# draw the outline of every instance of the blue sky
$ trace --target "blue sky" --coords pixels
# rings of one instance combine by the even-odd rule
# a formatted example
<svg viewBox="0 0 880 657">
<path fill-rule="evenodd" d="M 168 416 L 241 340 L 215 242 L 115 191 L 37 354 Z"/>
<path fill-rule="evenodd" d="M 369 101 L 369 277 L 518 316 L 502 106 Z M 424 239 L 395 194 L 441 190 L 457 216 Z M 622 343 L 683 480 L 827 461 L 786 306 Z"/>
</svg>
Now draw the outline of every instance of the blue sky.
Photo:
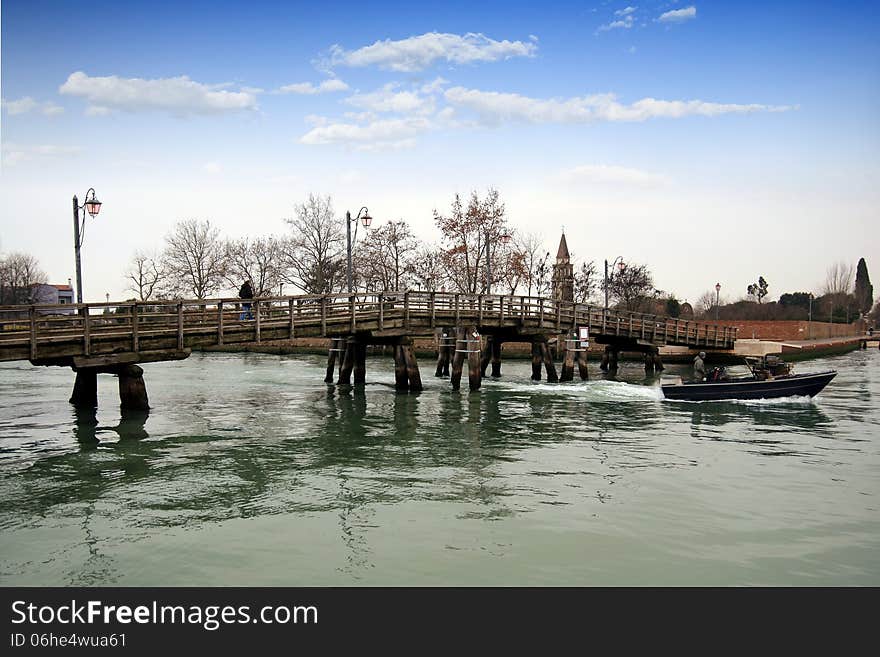
<svg viewBox="0 0 880 657">
<path fill-rule="evenodd" d="M 880 242 L 875 235 L 880 184 L 880 52 L 878 3 L 670 2 L 525 3 L 7 2 L 2 5 L 2 150 L 0 250 L 34 252 L 55 283 L 73 276 L 70 197 L 94 186 L 105 205 L 98 219 L 89 223 L 83 255 L 86 299 L 127 298 L 122 272 L 135 249 L 160 249 L 162 237 L 179 218 L 210 218 L 230 236 L 285 232 L 283 220 L 310 191 L 332 195 L 338 213 L 368 205 L 377 220 L 404 218 L 427 240 L 433 239 L 432 210 L 446 210 L 454 193 L 496 186 L 506 201 L 511 225 L 542 234 L 553 251 L 563 225 L 575 255 L 600 262 L 618 256 L 650 265 L 658 286 L 691 300 L 721 281 L 724 296 L 738 298 L 758 275 L 765 275 L 774 297 L 785 291 L 819 289 L 829 264 L 866 257 L 870 271 L 880 271 Z"/>
</svg>

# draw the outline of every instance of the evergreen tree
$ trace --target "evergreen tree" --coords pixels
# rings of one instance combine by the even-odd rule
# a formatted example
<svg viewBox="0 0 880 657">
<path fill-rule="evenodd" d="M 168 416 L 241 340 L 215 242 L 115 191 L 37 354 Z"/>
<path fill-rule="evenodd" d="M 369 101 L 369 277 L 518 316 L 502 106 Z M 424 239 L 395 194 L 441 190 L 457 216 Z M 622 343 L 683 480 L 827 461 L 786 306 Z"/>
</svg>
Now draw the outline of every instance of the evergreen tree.
<svg viewBox="0 0 880 657">
<path fill-rule="evenodd" d="M 857 266 L 855 281 L 855 295 L 858 308 L 859 311 L 867 314 L 871 309 L 873 305 L 873 287 L 870 281 L 864 257 L 859 259 Z"/>
</svg>

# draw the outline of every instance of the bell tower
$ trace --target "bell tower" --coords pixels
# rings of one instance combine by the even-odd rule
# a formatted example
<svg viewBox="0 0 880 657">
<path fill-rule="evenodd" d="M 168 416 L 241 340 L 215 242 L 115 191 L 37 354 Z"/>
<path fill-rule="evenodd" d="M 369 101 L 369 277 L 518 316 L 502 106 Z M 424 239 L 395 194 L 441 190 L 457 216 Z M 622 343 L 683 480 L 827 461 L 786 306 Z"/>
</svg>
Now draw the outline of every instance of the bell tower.
<svg viewBox="0 0 880 657">
<path fill-rule="evenodd" d="M 552 296 L 554 300 L 571 302 L 574 301 L 574 273 L 564 231 L 559 244 L 555 265 L 553 265 L 552 290 Z"/>
</svg>

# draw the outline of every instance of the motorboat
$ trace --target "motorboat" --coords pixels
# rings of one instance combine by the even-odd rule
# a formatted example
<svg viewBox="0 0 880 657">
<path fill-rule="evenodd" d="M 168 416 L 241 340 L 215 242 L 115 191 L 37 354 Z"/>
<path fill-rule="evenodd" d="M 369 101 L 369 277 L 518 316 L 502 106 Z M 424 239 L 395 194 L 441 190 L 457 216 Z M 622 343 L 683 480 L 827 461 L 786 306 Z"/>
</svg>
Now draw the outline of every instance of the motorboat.
<svg viewBox="0 0 880 657">
<path fill-rule="evenodd" d="M 671 400 L 698 401 L 750 399 L 767 399 L 800 396 L 812 397 L 821 392 L 838 373 L 832 370 L 820 372 L 797 374 L 792 373 L 791 366 L 782 362 L 776 356 L 766 356 L 761 359 L 746 359 L 749 370 L 744 374 L 731 373 L 722 368 L 715 368 L 706 376 L 706 381 L 694 382 L 682 382 L 679 377 L 677 382 L 661 383 L 661 389 L 665 398 Z"/>
</svg>

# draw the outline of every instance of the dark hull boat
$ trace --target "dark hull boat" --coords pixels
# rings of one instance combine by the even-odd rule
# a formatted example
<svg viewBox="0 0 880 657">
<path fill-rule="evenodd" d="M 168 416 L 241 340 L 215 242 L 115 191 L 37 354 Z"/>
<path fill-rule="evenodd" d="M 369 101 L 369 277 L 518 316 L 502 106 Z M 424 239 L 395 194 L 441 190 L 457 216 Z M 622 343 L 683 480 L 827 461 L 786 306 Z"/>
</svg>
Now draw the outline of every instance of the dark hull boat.
<svg viewBox="0 0 880 657">
<path fill-rule="evenodd" d="M 795 396 L 815 396 L 837 375 L 836 370 L 827 372 L 787 375 L 760 380 L 756 378 L 743 380 L 691 383 L 662 384 L 661 388 L 665 399 L 693 401 L 779 398 Z"/>
</svg>

